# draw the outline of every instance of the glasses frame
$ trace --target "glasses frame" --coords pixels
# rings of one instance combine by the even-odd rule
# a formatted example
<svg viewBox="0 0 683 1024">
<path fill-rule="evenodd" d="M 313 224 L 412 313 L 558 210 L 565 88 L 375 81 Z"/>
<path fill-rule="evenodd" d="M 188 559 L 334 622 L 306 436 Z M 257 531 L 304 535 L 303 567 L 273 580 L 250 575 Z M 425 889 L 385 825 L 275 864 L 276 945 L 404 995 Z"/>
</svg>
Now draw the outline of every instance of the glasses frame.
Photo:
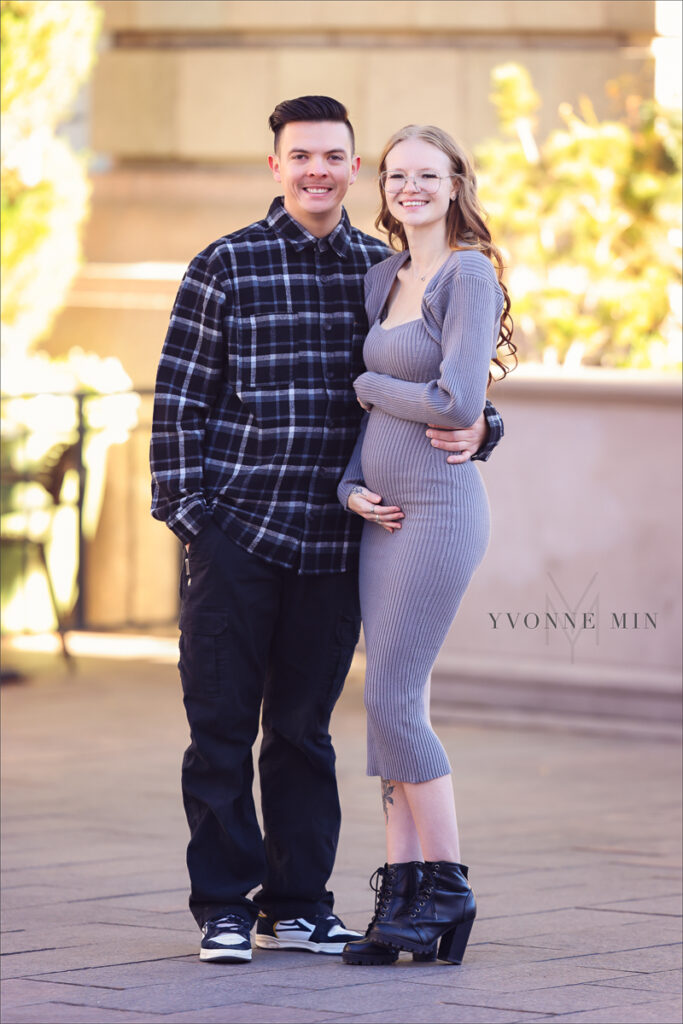
<svg viewBox="0 0 683 1024">
<path fill-rule="evenodd" d="M 380 186 L 384 192 L 390 195 L 397 195 L 404 190 L 409 182 L 412 181 L 415 188 L 428 194 L 433 195 L 437 193 L 441 185 L 441 181 L 461 176 L 458 172 L 453 172 L 447 175 L 439 175 L 429 169 L 425 169 L 422 173 L 434 173 L 434 176 L 439 179 L 439 184 L 435 190 L 431 192 L 418 184 L 415 174 L 407 175 L 400 172 L 405 180 L 401 187 L 395 191 L 387 189 L 386 184 L 386 179 L 389 173 L 398 173 L 394 172 L 383 171 L 379 174 L 378 179 Z"/>
</svg>

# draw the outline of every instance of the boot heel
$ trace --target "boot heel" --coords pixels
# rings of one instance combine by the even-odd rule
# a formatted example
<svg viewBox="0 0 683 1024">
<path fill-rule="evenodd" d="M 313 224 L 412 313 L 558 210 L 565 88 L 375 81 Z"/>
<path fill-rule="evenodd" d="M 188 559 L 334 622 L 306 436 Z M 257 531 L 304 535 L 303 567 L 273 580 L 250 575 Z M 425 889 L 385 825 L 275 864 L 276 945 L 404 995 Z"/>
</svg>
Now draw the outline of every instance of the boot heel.
<svg viewBox="0 0 683 1024">
<path fill-rule="evenodd" d="M 438 959 L 446 961 L 455 964 L 462 963 L 470 933 L 474 922 L 474 917 L 461 922 L 454 928 L 444 934 L 441 939 L 438 951 Z"/>
</svg>

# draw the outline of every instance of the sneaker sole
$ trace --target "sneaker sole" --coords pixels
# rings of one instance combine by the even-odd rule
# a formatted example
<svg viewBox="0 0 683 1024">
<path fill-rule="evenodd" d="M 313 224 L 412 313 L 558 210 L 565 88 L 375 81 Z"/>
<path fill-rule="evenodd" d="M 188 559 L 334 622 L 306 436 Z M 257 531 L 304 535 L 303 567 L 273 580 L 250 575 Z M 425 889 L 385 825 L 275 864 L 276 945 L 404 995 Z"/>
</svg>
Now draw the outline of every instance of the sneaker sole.
<svg viewBox="0 0 683 1024">
<path fill-rule="evenodd" d="M 340 955 L 347 940 L 342 943 L 312 943 L 304 940 L 284 939 L 280 939 L 269 936 L 257 935 L 255 938 L 255 945 L 259 948 L 275 950 L 298 950 L 331 955 Z"/>
<path fill-rule="evenodd" d="M 247 962 L 252 960 L 252 950 L 234 950 L 229 952 L 224 950 L 200 949 L 199 959 L 204 962 L 239 963 Z"/>
</svg>

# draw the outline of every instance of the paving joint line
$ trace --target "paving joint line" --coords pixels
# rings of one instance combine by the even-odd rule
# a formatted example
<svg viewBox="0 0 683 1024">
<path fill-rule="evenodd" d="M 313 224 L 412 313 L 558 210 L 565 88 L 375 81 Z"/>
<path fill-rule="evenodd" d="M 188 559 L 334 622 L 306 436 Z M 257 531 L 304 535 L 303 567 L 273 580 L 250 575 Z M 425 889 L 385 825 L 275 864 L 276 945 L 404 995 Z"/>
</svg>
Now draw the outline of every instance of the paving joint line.
<svg viewBox="0 0 683 1024">
<path fill-rule="evenodd" d="M 166 894 L 176 892 L 185 894 L 186 888 L 170 888 L 172 889 L 154 890 L 148 890 L 140 892 L 136 892 L 119 894 L 114 894 L 106 896 L 100 895 L 92 897 L 73 899 L 64 901 L 67 905 L 79 903 L 90 902 L 104 901 L 128 898 L 135 898 L 141 896 L 146 896 Z M 177 909 L 186 909 L 184 906 Z M 169 912 L 178 912 L 176 911 L 166 911 Z"/>
</svg>

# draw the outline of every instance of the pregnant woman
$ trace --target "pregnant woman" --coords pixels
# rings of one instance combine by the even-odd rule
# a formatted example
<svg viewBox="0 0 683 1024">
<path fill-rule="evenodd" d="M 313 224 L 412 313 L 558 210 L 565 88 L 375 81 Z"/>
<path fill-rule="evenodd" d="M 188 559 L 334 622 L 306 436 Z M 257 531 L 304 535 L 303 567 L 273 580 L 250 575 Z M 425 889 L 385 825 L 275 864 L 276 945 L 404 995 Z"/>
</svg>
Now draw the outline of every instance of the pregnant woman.
<svg viewBox="0 0 683 1024">
<path fill-rule="evenodd" d="M 368 725 L 368 775 L 380 775 L 388 860 L 379 870 L 375 913 L 364 938 L 345 946 L 343 962 L 355 964 L 394 963 L 401 948 L 420 960 L 439 959 L 461 963 L 475 914 L 475 901 L 461 862 L 450 763 L 429 721 L 429 675 L 470 580 L 486 550 L 489 537 L 489 509 L 485 488 L 474 462 L 451 465 L 424 440 L 424 424 L 451 428 L 469 426 L 480 414 L 491 379 L 491 361 L 506 375 L 505 357 L 514 357 L 509 297 L 502 281 L 502 260 L 485 225 L 472 165 L 460 146 L 442 129 L 410 125 L 393 135 L 380 162 L 381 208 L 376 224 L 388 232 L 390 244 L 401 250 L 370 270 L 365 281 L 369 331 L 364 348 L 366 371 L 354 383 L 359 402 L 367 411 L 356 449 L 338 491 L 343 506 L 365 518 L 361 549 L 360 588 L 367 657 L 365 701 Z"/>
</svg>

